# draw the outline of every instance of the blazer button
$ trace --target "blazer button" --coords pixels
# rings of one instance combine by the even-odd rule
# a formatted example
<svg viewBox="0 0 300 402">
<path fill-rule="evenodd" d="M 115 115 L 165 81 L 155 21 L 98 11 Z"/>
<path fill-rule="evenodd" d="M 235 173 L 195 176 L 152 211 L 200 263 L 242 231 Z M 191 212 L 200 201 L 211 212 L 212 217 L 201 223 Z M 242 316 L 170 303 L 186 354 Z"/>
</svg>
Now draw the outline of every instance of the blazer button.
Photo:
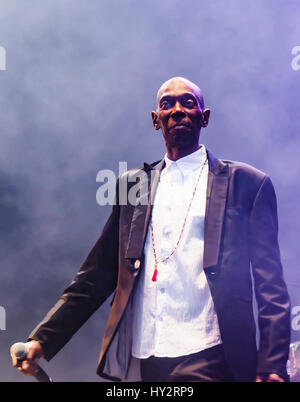
<svg viewBox="0 0 300 402">
<path fill-rule="evenodd" d="M 217 271 L 213 270 L 209 270 L 207 273 L 210 278 L 216 277 L 218 273 Z"/>
<path fill-rule="evenodd" d="M 133 276 L 137 276 L 138 275 L 141 264 L 141 261 L 138 259 L 134 260 L 136 261 L 132 261 L 130 265 Z"/>
</svg>

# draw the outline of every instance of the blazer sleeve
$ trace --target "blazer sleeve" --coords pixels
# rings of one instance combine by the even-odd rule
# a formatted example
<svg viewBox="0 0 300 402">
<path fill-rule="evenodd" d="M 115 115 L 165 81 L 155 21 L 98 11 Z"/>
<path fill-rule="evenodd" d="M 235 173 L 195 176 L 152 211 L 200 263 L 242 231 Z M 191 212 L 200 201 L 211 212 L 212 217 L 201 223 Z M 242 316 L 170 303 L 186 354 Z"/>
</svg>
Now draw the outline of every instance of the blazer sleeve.
<svg viewBox="0 0 300 402">
<path fill-rule="evenodd" d="M 33 339 L 39 341 L 42 346 L 45 359 L 49 361 L 70 339 L 75 333 L 87 320 L 104 302 L 114 290 L 117 284 L 118 262 L 119 206 L 114 204 L 112 212 L 106 224 L 100 237 L 82 265 L 71 284 L 65 289 L 57 302 L 41 322 L 32 332 L 29 336 L 29 340 Z"/>
<path fill-rule="evenodd" d="M 256 195 L 252 208 L 250 216 L 250 254 L 254 283 L 256 297 L 258 308 L 258 322 L 260 337 L 258 355 L 257 375 L 262 374 L 275 373 L 288 380 L 286 365 L 289 353 L 290 337 L 290 302 L 286 285 L 283 277 L 283 273 L 278 242 L 278 230 L 277 203 L 274 188 L 269 177 L 265 176 Z"/>
</svg>

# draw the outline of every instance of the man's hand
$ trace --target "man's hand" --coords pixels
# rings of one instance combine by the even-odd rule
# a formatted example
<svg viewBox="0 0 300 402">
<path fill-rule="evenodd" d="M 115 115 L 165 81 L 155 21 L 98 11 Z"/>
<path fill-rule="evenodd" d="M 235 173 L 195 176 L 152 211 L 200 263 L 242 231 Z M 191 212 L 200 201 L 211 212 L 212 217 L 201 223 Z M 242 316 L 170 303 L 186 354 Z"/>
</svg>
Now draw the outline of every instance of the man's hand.
<svg viewBox="0 0 300 402">
<path fill-rule="evenodd" d="M 12 356 L 12 362 L 13 366 L 19 368 L 17 369 L 26 375 L 33 375 L 37 372 L 40 358 L 43 357 L 42 347 L 38 341 L 33 340 L 28 343 L 29 345 L 27 356 L 26 360 L 17 360 L 15 356 Z"/>
<path fill-rule="evenodd" d="M 255 382 L 285 382 L 285 380 L 277 374 L 273 373 L 272 373 L 261 376 L 262 375 L 257 376 Z"/>
</svg>

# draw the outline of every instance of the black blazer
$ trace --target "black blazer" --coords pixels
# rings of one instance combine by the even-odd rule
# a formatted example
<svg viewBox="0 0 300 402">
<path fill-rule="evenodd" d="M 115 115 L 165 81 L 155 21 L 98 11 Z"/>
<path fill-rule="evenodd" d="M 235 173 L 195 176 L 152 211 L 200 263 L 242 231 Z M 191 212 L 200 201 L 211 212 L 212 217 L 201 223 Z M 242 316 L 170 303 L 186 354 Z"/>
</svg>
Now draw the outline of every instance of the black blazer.
<svg viewBox="0 0 300 402">
<path fill-rule="evenodd" d="M 276 196 L 270 178 L 262 172 L 246 164 L 217 159 L 207 150 L 209 164 L 204 239 L 204 266 L 218 318 L 226 358 L 236 381 L 252 381 L 256 374 L 276 373 L 287 379 L 286 363 L 288 358 L 290 339 L 290 302 L 283 276 L 278 243 L 278 230 Z M 57 353 L 97 308 L 115 291 L 114 299 L 102 343 L 97 372 L 101 376 L 115 380 L 120 380 L 121 375 L 107 374 L 104 369 L 107 354 L 118 332 L 143 265 L 143 252 L 151 211 L 151 204 L 164 160 L 151 165 L 145 164 L 143 168 L 129 171 L 118 179 L 116 203 L 100 237 L 72 282 L 65 290 L 59 300 L 28 338 L 38 340 L 42 345 L 45 357 L 48 361 Z M 137 176 L 142 191 L 140 205 L 127 204 L 124 196 L 136 182 Z M 255 292 L 258 309 L 259 343 L 257 351 L 256 340 L 256 328 L 253 310 L 253 287 Z"/>
</svg>

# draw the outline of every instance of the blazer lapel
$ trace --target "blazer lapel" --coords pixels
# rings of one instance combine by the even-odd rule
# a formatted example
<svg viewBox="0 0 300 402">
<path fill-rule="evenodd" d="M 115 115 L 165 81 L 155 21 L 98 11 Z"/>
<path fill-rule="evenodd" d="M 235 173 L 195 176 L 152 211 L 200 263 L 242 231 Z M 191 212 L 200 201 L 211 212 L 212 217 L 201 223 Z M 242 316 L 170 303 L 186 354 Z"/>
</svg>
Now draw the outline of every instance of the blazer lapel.
<svg viewBox="0 0 300 402">
<path fill-rule="evenodd" d="M 217 159 L 207 150 L 209 164 L 209 168 L 207 188 L 206 211 L 204 229 L 204 252 L 203 263 L 204 269 L 212 266 L 216 266 L 218 262 L 221 241 L 224 213 L 226 204 L 229 178 L 229 172 L 228 165 L 226 165 L 221 161 Z"/>
<path fill-rule="evenodd" d="M 130 259 L 141 259 L 143 254 L 144 244 L 148 228 L 148 224 L 150 219 L 155 193 L 158 184 L 160 173 L 165 163 L 163 158 L 158 164 L 153 167 L 145 163 L 144 168 L 145 173 L 141 182 L 141 189 L 147 189 L 147 191 L 142 191 L 142 196 L 138 205 L 136 205 L 133 214 L 131 224 L 127 249 L 125 258 Z M 144 200 L 147 196 L 148 200 Z"/>
</svg>

